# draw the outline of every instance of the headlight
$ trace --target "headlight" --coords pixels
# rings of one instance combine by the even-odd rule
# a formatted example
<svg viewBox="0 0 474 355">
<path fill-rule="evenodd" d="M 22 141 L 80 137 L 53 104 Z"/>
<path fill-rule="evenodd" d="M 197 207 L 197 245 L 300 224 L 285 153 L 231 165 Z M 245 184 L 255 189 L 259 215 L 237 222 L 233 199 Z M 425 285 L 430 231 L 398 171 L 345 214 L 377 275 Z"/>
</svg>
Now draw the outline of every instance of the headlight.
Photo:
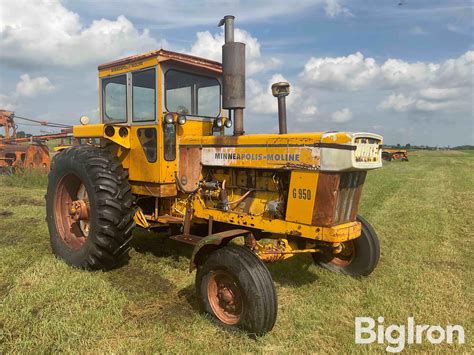
<svg viewBox="0 0 474 355">
<path fill-rule="evenodd" d="M 178 124 L 183 125 L 186 123 L 187 119 L 185 115 L 180 115 L 177 120 Z"/>
<path fill-rule="evenodd" d="M 166 124 L 167 123 L 170 124 L 174 122 L 174 117 L 172 113 L 168 113 L 164 116 L 164 120 Z"/>
<path fill-rule="evenodd" d="M 230 128 L 232 127 L 232 122 L 230 118 L 226 118 L 225 123 L 224 122 L 225 127 Z"/>
<path fill-rule="evenodd" d="M 89 124 L 90 120 L 89 121 L 89 117 L 85 116 L 81 116 L 79 120 L 81 121 L 79 122 L 83 125 L 85 125 Z"/>
<path fill-rule="evenodd" d="M 216 118 L 214 122 L 215 126 L 219 128 L 221 128 L 223 124 L 221 118 Z"/>
</svg>

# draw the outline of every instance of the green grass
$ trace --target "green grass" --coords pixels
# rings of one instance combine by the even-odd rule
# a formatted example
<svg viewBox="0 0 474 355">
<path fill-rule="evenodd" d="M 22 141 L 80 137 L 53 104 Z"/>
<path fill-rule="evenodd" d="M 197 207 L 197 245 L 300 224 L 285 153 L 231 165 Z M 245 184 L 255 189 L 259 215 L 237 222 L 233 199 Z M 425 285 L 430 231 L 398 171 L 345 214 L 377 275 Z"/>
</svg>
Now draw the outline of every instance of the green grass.
<svg viewBox="0 0 474 355">
<path fill-rule="evenodd" d="M 90 273 L 73 269 L 53 257 L 50 251 L 44 213 L 44 188 L 35 183 L 31 188 L 23 178 L 0 177 L 0 352 L 161 352 L 182 353 L 253 352 L 290 353 L 327 352 L 332 353 L 384 351 L 386 344 L 354 345 L 354 318 L 358 316 L 385 317 L 385 324 L 406 324 L 407 317 L 414 316 L 417 324 L 462 324 L 466 332 L 466 344 L 462 347 L 445 345 L 411 345 L 404 349 L 409 352 L 473 352 L 473 254 L 472 250 L 474 211 L 474 154 L 465 152 L 420 152 L 410 157 L 410 162 L 390 162 L 378 171 L 370 172 L 366 183 L 360 212 L 375 226 L 381 240 L 382 255 L 378 268 L 367 278 L 359 280 L 329 272 L 313 265 L 308 254 L 269 266 L 277 286 L 279 301 L 279 315 L 274 330 L 264 337 L 253 340 L 240 333 L 229 333 L 216 328 L 198 311 L 194 291 L 194 274 L 188 273 L 190 247 L 164 240 L 152 233 L 137 230 L 130 262 L 116 271 Z"/>
<path fill-rule="evenodd" d="M 46 187 L 47 183 L 47 174 L 40 170 L 18 170 L 15 174 L 3 176 L 1 180 L 2 184 L 10 187 L 29 188 L 41 188 Z"/>
</svg>

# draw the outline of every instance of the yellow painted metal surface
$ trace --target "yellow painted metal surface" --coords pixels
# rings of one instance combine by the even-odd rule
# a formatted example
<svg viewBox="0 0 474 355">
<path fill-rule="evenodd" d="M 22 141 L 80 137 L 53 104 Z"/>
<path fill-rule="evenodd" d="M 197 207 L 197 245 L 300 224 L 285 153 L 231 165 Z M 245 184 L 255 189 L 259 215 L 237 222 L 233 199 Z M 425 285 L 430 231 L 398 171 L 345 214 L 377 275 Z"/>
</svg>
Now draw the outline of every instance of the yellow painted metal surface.
<svg viewBox="0 0 474 355">
<path fill-rule="evenodd" d="M 345 144 L 350 143 L 352 142 L 352 138 L 349 134 L 342 132 L 335 132 L 333 133 L 328 133 L 322 134 L 321 138 L 321 142 L 323 143 L 334 144 Z"/>
<path fill-rule="evenodd" d="M 321 251 L 315 247 L 315 243 L 313 241 L 305 243 L 306 245 L 303 247 L 297 243 L 290 241 L 286 238 L 279 238 L 277 239 L 268 239 L 261 241 L 257 241 L 255 247 L 254 251 L 261 260 L 265 262 L 273 262 L 281 260 L 285 260 L 292 257 L 297 254 L 308 253 L 315 253 Z"/>
<path fill-rule="evenodd" d="M 214 221 L 222 222 L 250 228 L 257 228 L 269 232 L 277 234 L 283 234 L 302 237 L 315 240 L 331 242 L 342 242 L 357 238 L 361 233 L 361 224 L 358 222 L 350 222 L 330 227 L 324 227 L 307 225 L 299 223 L 286 221 L 278 219 L 271 219 L 261 216 L 254 216 L 249 214 L 230 211 L 225 212 L 220 210 L 205 208 L 201 199 L 194 197 L 193 202 L 194 216 L 200 218 L 207 220 L 212 217 Z"/>
<path fill-rule="evenodd" d="M 130 131 L 129 127 L 122 125 L 91 124 L 91 125 L 79 125 L 73 127 L 73 134 L 75 138 L 98 138 L 98 137 L 107 139 L 125 148 L 130 148 Z M 113 135 L 105 135 L 105 128 L 110 125 L 113 129 Z"/>
<path fill-rule="evenodd" d="M 231 136 L 194 136 L 184 137 L 180 140 L 182 145 L 202 146 L 202 161 L 203 165 L 215 166 L 224 166 L 264 168 L 276 168 L 304 166 L 306 168 L 318 169 L 320 160 L 319 148 L 314 144 L 319 142 L 320 135 L 316 134 L 311 136 L 299 134 L 292 134 L 283 136 L 277 135 L 249 135 L 237 137 Z"/>
<path fill-rule="evenodd" d="M 150 225 L 146 219 L 144 215 L 142 210 L 139 208 L 138 208 L 133 218 L 136 224 L 141 227 L 146 229 L 150 227 Z"/>
<path fill-rule="evenodd" d="M 86 125 L 81 125 L 73 126 L 73 136 L 76 138 L 87 138 L 92 137 L 90 138 L 99 137 L 103 137 L 104 131 L 104 124 L 90 124 Z"/>
<path fill-rule="evenodd" d="M 148 125 L 146 126 L 131 126 L 130 145 L 131 143 L 130 156 L 129 179 L 135 181 L 145 181 L 155 183 L 160 182 L 160 160 L 158 156 L 158 151 L 156 152 L 156 161 L 148 161 L 143 145 L 148 145 L 148 144 L 155 145 L 155 149 L 157 149 L 158 140 L 143 138 L 143 144 L 138 137 L 138 131 L 141 129 L 151 129 L 156 131 L 155 136 L 156 138 L 158 135 L 158 127 L 155 125 Z M 144 136 L 143 132 L 142 136 Z"/>
<path fill-rule="evenodd" d="M 158 61 L 157 57 L 147 59 L 143 60 L 139 60 L 134 62 L 105 69 L 99 71 L 99 78 L 121 74 L 132 71 L 138 70 L 157 65 Z"/>
<path fill-rule="evenodd" d="M 132 193 L 138 195 L 150 196 L 161 197 L 172 197 L 177 195 L 176 184 L 157 184 L 147 183 L 135 181 L 130 181 Z"/>
<path fill-rule="evenodd" d="M 290 186 L 288 194 L 288 200 L 286 216 L 286 221 L 296 222 L 306 224 L 311 224 L 313 216 L 313 211 L 315 203 L 317 185 L 319 173 L 312 171 L 303 171 L 293 170 L 291 174 Z"/>
<path fill-rule="evenodd" d="M 112 135 L 108 135 L 104 134 L 104 138 L 105 138 L 115 143 L 124 148 L 129 149 L 131 148 L 131 142 L 130 144 L 131 139 L 130 134 L 130 127 L 122 126 L 111 126 L 114 127 L 114 134 Z"/>
<path fill-rule="evenodd" d="M 188 118 L 188 121 L 183 125 L 178 125 L 177 130 L 178 138 L 181 145 L 181 141 L 187 137 L 192 136 L 201 136 L 212 135 L 212 121 L 206 121 L 198 119 Z"/>
</svg>

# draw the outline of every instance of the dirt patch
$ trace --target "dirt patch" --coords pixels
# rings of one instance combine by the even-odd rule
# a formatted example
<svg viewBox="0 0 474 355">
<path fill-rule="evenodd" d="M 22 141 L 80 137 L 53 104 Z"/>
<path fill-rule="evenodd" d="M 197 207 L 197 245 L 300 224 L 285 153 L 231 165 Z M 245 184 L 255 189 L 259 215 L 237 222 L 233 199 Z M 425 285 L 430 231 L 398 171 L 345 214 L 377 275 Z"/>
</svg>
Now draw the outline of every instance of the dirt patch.
<svg viewBox="0 0 474 355">
<path fill-rule="evenodd" d="M 13 212 L 12 212 L 8 210 L 0 210 L 0 217 L 9 217 L 13 215 Z"/>
<path fill-rule="evenodd" d="M 165 300 L 161 300 L 157 298 L 153 299 L 136 301 L 129 304 L 124 308 L 124 313 L 128 321 L 136 321 L 142 323 L 155 323 L 158 319 L 169 324 L 176 322 L 180 323 L 192 317 L 192 315 L 198 310 L 186 302 L 178 297 L 171 297 Z"/>
<path fill-rule="evenodd" d="M 37 206 L 42 206 L 44 205 L 44 201 L 38 199 L 26 197 L 24 196 L 14 196 L 7 200 L 7 205 L 8 204 L 12 206 L 24 205 Z"/>
</svg>

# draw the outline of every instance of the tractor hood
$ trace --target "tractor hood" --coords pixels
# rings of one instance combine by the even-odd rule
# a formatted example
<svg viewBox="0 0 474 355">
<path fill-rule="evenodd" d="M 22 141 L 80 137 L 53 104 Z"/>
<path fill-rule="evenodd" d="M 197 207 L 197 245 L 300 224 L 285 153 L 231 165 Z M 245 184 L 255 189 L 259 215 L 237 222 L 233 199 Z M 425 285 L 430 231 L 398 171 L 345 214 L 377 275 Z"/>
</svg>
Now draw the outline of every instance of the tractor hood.
<svg viewBox="0 0 474 355">
<path fill-rule="evenodd" d="M 198 149 L 202 165 L 209 166 L 217 166 L 270 169 L 302 169 L 326 171 L 351 171 L 375 169 L 382 166 L 381 153 L 382 137 L 376 134 L 361 132 L 356 133 L 340 132 L 322 132 L 320 133 L 304 133 L 277 135 L 260 134 L 256 135 L 232 136 L 188 136 L 180 138 L 180 149 Z"/>
</svg>

